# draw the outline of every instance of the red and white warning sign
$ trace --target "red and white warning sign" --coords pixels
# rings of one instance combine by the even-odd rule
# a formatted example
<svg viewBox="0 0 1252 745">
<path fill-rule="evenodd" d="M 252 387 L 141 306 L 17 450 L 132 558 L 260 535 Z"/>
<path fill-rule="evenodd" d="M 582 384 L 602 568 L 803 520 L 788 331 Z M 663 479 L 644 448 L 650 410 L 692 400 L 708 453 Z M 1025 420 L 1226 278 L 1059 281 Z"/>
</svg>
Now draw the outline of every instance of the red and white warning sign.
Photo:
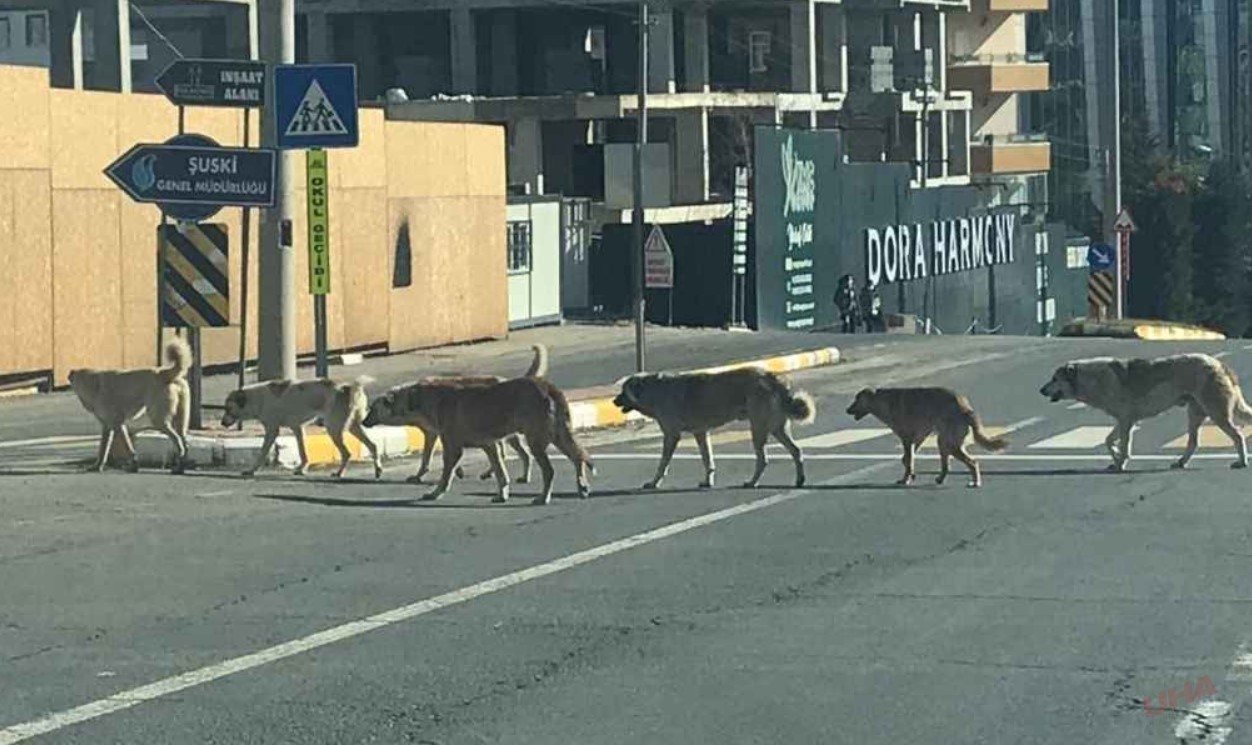
<svg viewBox="0 0 1252 745">
<path fill-rule="evenodd" d="M 644 252 L 645 268 L 645 287 L 650 289 L 661 288 L 672 289 L 674 272 L 672 250 L 661 228 L 654 225 L 645 244 Z"/>
</svg>

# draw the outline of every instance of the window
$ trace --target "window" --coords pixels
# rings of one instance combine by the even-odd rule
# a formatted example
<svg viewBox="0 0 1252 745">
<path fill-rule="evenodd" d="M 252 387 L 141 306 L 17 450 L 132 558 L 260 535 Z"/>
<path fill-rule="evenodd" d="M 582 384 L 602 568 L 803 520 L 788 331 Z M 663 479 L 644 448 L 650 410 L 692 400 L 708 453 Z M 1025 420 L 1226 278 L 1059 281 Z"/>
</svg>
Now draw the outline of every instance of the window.
<svg viewBox="0 0 1252 745">
<path fill-rule="evenodd" d="M 525 273 L 530 271 L 531 267 L 532 241 L 530 221 L 512 221 L 507 224 L 507 267 L 509 273 Z"/>
<path fill-rule="evenodd" d="M 750 31 L 749 36 L 750 73 L 763 73 L 768 71 L 768 64 L 771 48 L 771 33 L 767 31 Z"/>
<path fill-rule="evenodd" d="M 25 19 L 25 36 L 26 46 L 31 47 L 42 47 L 47 46 L 47 16 L 42 13 L 33 13 L 27 15 Z"/>
<path fill-rule="evenodd" d="M 9 18 L 0 18 L 0 50 L 5 50 L 11 48 L 11 24 Z"/>
</svg>

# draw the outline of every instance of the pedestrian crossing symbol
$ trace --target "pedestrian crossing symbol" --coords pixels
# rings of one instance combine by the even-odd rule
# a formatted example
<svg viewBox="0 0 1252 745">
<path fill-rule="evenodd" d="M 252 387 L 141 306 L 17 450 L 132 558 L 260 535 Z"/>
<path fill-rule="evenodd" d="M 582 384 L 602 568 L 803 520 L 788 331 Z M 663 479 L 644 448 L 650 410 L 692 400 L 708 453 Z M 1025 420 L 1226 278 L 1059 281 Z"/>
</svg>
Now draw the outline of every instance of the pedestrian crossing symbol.
<svg viewBox="0 0 1252 745">
<path fill-rule="evenodd" d="M 328 65 L 276 65 L 273 77 L 278 146 L 283 149 L 303 149 L 357 147 L 359 140 L 356 80 L 356 66 L 349 64 L 332 64 Z"/>
<path fill-rule="evenodd" d="M 295 116 L 291 120 L 285 132 L 287 136 L 330 134 L 345 134 L 349 132 L 334 109 L 318 81 L 314 78 L 302 99 Z"/>
</svg>

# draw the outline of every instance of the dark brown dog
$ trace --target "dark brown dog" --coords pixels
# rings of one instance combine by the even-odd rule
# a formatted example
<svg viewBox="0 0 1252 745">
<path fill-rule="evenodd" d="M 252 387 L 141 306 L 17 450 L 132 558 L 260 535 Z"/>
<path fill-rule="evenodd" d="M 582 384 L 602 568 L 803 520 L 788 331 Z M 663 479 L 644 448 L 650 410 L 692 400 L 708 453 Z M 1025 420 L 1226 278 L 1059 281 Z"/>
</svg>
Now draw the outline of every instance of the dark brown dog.
<svg viewBox="0 0 1252 745">
<path fill-rule="evenodd" d="M 467 446 L 481 448 L 489 460 L 498 485 L 497 503 L 507 501 L 509 494 L 509 477 L 503 466 L 499 442 L 514 433 L 521 432 L 540 468 L 544 481 L 542 494 L 534 500 L 535 505 L 550 503 L 554 470 L 547 453 L 548 445 L 555 445 L 575 466 L 579 496 L 586 498 L 590 492 L 586 472 L 592 466 L 588 455 L 573 436 L 569 405 L 563 393 L 548 381 L 537 378 L 517 378 L 493 384 L 461 387 L 445 386 L 418 387 L 409 391 L 408 408 L 437 426 L 444 446 L 442 477 L 435 488 L 423 498 L 433 500 L 444 494 Z"/>
<path fill-rule="evenodd" d="M 933 388 L 866 388 L 860 391 L 846 412 L 859 421 L 868 415 L 873 415 L 885 424 L 899 437 L 904 449 L 903 461 L 905 472 L 899 484 L 911 484 L 915 479 L 914 460 L 915 449 L 932 433 L 936 434 L 941 458 L 941 470 L 935 482 L 942 485 L 949 471 L 949 457 L 955 457 L 969 467 L 972 478 L 969 486 L 973 489 L 982 485 L 979 463 L 965 450 L 965 441 L 971 431 L 978 445 L 993 451 L 1003 450 L 1009 443 L 1005 438 L 988 436 L 983 430 L 981 422 L 966 397 L 949 389 Z"/>
</svg>

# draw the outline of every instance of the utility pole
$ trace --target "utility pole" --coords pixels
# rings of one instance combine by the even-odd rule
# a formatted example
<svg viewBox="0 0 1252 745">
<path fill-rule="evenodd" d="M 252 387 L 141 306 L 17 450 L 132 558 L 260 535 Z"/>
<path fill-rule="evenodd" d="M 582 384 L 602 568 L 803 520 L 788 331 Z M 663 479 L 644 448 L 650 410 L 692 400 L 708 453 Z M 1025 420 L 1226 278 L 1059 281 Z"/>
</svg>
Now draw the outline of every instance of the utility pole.
<svg viewBox="0 0 1252 745">
<path fill-rule="evenodd" d="M 1106 144 L 1106 160 L 1104 234 L 1106 244 L 1115 247 L 1115 318 L 1124 319 L 1126 290 L 1121 242 L 1113 226 L 1123 208 L 1121 182 L 1121 100 L 1119 19 L 1120 15 L 1120 0 L 1111 0 L 1110 45 L 1112 90 L 1111 113 L 1105 117 L 1104 137 Z"/>
<path fill-rule="evenodd" d="M 296 338 L 295 267 L 292 230 L 293 207 L 292 154 L 280 149 L 276 160 L 275 205 L 265 211 L 260 227 L 258 282 L 258 379 L 296 378 Z M 257 3 L 263 61 L 272 65 L 295 63 L 295 0 L 269 0 Z M 275 87 L 271 82 L 266 86 L 265 103 L 261 116 L 261 147 L 276 148 L 278 134 L 275 104 Z"/>
<path fill-rule="evenodd" d="M 643 372 L 645 368 L 645 263 L 644 249 L 643 154 L 647 139 L 648 120 L 647 115 L 649 26 L 650 22 L 647 1 L 641 1 L 639 5 L 639 29 L 637 115 L 637 137 L 633 161 L 633 240 L 632 261 L 636 263 L 634 274 L 634 300 L 636 340 L 636 372 Z"/>
</svg>

